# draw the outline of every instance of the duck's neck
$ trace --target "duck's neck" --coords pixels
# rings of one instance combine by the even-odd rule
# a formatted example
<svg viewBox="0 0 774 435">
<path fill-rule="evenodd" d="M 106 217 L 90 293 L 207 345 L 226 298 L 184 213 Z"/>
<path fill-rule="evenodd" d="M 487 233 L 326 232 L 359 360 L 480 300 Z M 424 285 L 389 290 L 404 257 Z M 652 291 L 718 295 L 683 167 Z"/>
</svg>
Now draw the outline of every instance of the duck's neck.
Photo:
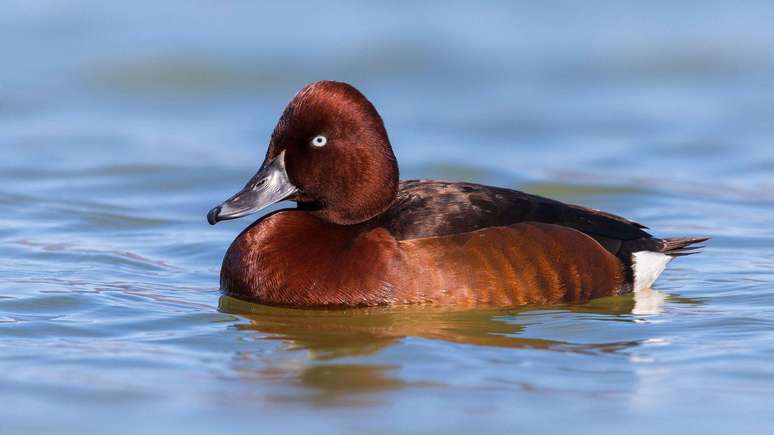
<svg viewBox="0 0 774 435">
<path fill-rule="evenodd" d="M 391 268 L 400 257 L 397 242 L 384 230 L 369 230 L 368 225 L 340 225 L 325 221 L 306 211 L 286 210 L 264 217 L 246 230 L 233 242 L 226 255 L 221 272 L 221 288 L 226 294 L 267 304 L 282 305 L 353 305 L 377 305 L 392 299 L 391 289 L 378 280 L 380 269 Z"/>
<path fill-rule="evenodd" d="M 360 168 L 357 173 L 342 174 L 341 179 L 348 181 L 338 188 L 330 187 L 326 192 L 316 195 L 302 192 L 298 196 L 300 209 L 307 210 L 323 220 L 338 225 L 356 225 L 370 220 L 385 212 L 394 202 L 397 196 L 399 188 L 399 175 L 397 165 L 390 151 L 392 159 L 383 163 L 389 167 L 367 168 Z"/>
</svg>

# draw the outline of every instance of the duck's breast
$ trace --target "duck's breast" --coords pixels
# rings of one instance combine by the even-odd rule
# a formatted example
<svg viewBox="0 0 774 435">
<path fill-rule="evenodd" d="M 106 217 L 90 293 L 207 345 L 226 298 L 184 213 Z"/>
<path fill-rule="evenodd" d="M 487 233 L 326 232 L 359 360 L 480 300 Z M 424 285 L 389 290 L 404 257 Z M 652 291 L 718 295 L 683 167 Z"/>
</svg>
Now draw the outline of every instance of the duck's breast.
<svg viewBox="0 0 774 435">
<path fill-rule="evenodd" d="M 393 280 L 403 282 L 403 267 L 406 263 L 396 241 L 386 230 L 379 228 L 361 231 L 351 226 L 341 226 L 328 223 L 308 213 L 294 210 L 285 210 L 263 218 L 247 229 L 236 238 L 225 255 L 221 271 L 221 290 L 228 295 L 265 304 L 303 307 L 322 306 L 367 306 L 412 303 L 416 301 L 408 292 L 397 292 Z"/>
</svg>

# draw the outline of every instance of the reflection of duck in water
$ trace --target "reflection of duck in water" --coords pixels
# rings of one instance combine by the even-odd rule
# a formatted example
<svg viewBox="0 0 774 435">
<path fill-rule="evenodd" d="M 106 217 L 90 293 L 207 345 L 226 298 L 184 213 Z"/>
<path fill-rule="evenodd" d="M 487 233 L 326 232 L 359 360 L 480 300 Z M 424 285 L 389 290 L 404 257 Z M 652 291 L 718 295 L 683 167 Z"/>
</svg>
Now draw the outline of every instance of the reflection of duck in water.
<svg viewBox="0 0 774 435">
<path fill-rule="evenodd" d="M 285 342 L 291 347 L 311 351 L 316 358 L 323 359 L 368 354 L 378 351 L 404 338 L 415 337 L 464 344 L 510 348 L 534 348 L 584 351 L 595 345 L 582 345 L 546 339 L 521 337 L 524 328 L 519 315 L 529 316 L 537 307 L 519 310 L 475 310 L 455 311 L 429 307 L 380 307 L 351 310 L 300 310 L 255 304 L 222 295 L 220 302 L 220 311 L 240 314 L 248 319 L 249 323 L 237 325 L 241 329 L 254 330 Z M 637 303 L 633 296 L 600 298 L 584 305 L 550 306 L 545 309 L 582 313 L 604 314 L 614 316 L 632 313 Z M 604 343 L 599 346 L 609 350 L 617 347 L 615 343 Z M 673 299 L 679 303 L 696 303 L 696 301 Z"/>
<path fill-rule="evenodd" d="M 305 86 L 288 105 L 274 131 L 264 163 L 245 188 L 208 214 L 209 223 L 246 216 L 283 199 L 297 201 L 299 210 L 283 210 L 261 218 L 237 237 L 224 258 L 220 283 L 225 294 L 266 304 L 303 307 L 314 306 L 363 306 L 417 304 L 468 306 L 509 306 L 585 302 L 593 298 L 648 289 L 672 258 L 690 253 L 703 238 L 658 239 L 645 232 L 643 226 L 615 215 L 502 188 L 465 183 L 399 180 L 397 163 L 381 118 L 369 101 L 350 84 L 325 81 Z"/>
<path fill-rule="evenodd" d="M 415 386 L 431 387 L 444 385 L 416 384 L 395 373 L 404 363 L 378 358 L 376 365 L 368 358 L 350 358 L 367 356 L 389 348 L 408 337 L 467 345 L 514 349 L 532 349 L 576 353 L 604 353 L 626 351 L 639 345 L 642 340 L 620 339 L 611 342 L 606 334 L 602 341 L 590 342 L 588 334 L 578 343 L 536 337 L 536 332 L 547 325 L 554 334 L 557 330 L 550 326 L 552 321 L 563 331 L 567 316 L 595 314 L 591 321 L 642 321 L 640 316 L 630 316 L 638 303 L 632 295 L 596 299 L 587 304 L 500 310 L 452 310 L 421 306 L 364 308 L 341 310 L 302 310 L 256 304 L 225 296 L 220 298 L 220 311 L 238 313 L 250 322 L 236 325 L 242 331 L 254 331 L 269 340 L 280 340 L 286 350 L 307 351 L 302 353 L 282 352 L 285 357 L 277 360 L 273 351 L 257 368 L 253 359 L 265 357 L 240 352 L 236 369 L 246 381 L 256 378 L 273 380 L 282 385 L 296 385 L 304 388 L 290 392 L 284 387 L 268 398 L 284 402 L 301 400 L 326 405 L 356 406 L 364 403 L 363 393 L 373 393 Z M 695 304 L 699 301 L 670 297 L 669 302 Z M 528 326 L 536 322 L 541 325 L 537 330 Z M 523 388 L 533 388 L 526 382 Z"/>
</svg>

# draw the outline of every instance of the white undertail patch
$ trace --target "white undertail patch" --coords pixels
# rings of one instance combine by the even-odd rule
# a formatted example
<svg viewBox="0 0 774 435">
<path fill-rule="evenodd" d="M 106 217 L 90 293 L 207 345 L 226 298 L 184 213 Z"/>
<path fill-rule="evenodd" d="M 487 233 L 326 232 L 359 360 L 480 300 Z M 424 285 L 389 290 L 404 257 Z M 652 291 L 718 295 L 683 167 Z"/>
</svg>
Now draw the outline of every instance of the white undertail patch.
<svg viewBox="0 0 774 435">
<path fill-rule="evenodd" d="M 656 252 L 648 251 L 640 251 L 632 254 L 633 260 L 634 284 L 634 292 L 639 292 L 645 289 L 649 289 L 663 271 L 668 263 L 674 258 L 671 256 Z"/>
</svg>

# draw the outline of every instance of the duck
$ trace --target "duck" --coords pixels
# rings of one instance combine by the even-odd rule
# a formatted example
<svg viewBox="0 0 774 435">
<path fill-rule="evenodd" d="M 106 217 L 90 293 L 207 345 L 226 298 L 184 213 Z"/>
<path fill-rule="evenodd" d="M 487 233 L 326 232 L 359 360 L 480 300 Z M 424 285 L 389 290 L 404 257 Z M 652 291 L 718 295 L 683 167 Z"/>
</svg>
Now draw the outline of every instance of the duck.
<svg viewBox="0 0 774 435">
<path fill-rule="evenodd" d="M 258 304 L 302 308 L 325 307 L 363 307 L 420 304 L 447 307 L 510 307 L 530 305 L 581 304 L 596 298 L 648 290 L 672 259 L 699 252 L 706 237 L 655 238 L 644 225 L 613 214 L 510 189 L 471 183 L 430 180 L 400 180 L 397 162 L 383 120 L 373 104 L 354 86 L 341 82 L 324 80 L 305 85 L 289 102 L 272 132 L 263 164 L 242 189 L 206 214 L 209 224 L 247 216 L 281 201 L 295 201 L 296 208 L 280 209 L 260 217 L 240 233 L 227 250 L 221 266 L 220 288 L 224 295 Z"/>
</svg>

